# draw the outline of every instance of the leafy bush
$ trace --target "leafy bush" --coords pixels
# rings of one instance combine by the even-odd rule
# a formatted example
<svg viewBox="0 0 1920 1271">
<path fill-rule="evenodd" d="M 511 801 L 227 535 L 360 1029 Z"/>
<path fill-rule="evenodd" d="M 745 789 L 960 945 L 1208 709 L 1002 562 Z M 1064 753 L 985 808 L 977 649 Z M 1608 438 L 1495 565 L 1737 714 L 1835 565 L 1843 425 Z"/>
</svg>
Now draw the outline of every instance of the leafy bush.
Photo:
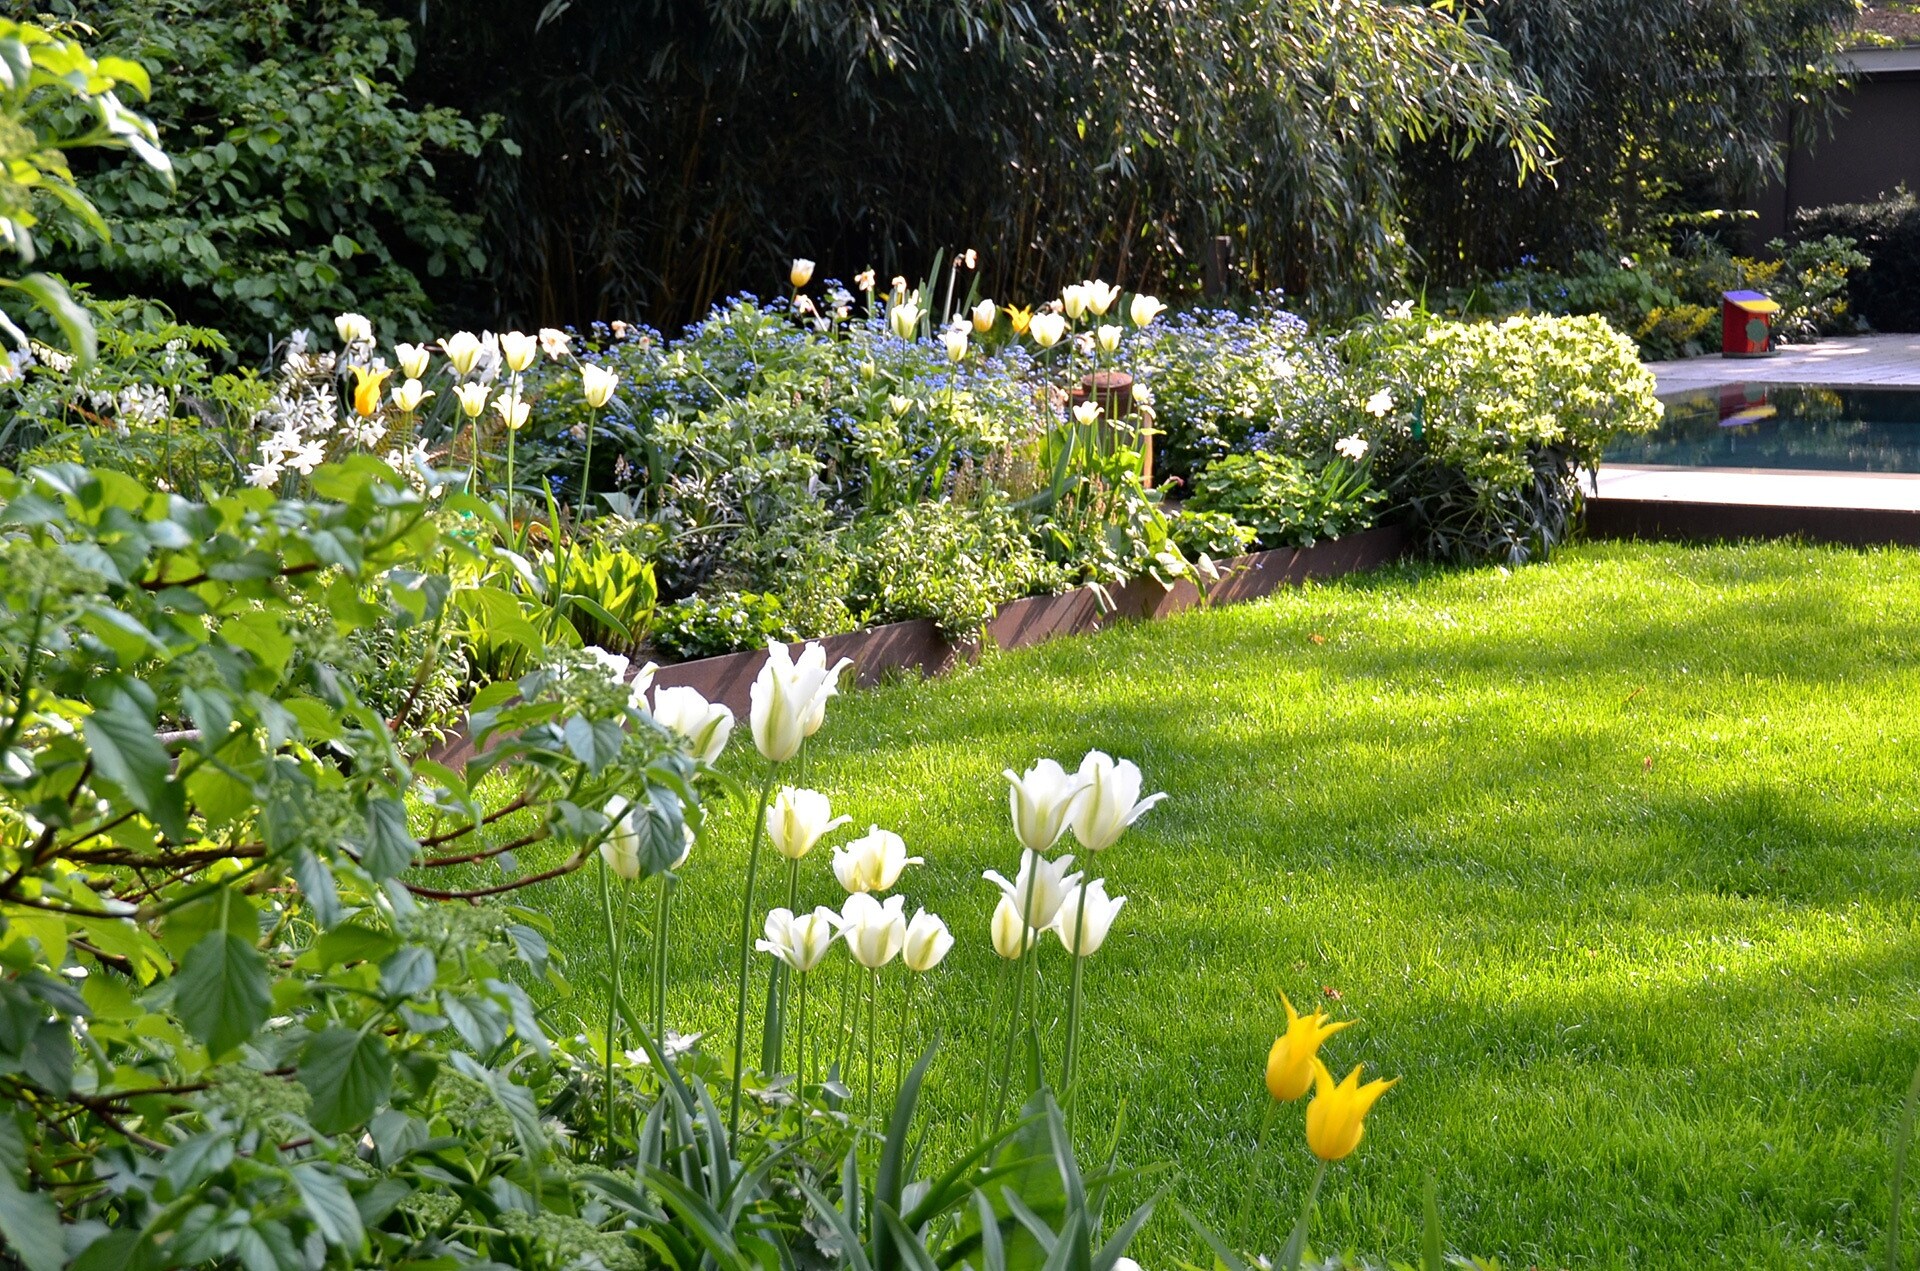
<svg viewBox="0 0 1920 1271">
<path fill-rule="evenodd" d="M 1920 201 L 1903 186 L 1870 202 L 1801 210 L 1794 216 L 1794 230 L 1803 243 L 1817 236 L 1844 236 L 1856 242 L 1868 263 L 1848 276 L 1846 293 L 1854 314 L 1879 331 L 1920 332 Z"/>
<path fill-rule="evenodd" d="M 1230 455 L 1209 466 L 1197 480 L 1189 506 L 1197 510 L 1224 513 L 1253 530 L 1261 548 L 1300 547 L 1369 528 L 1382 495 L 1370 486 L 1366 469 L 1336 457 L 1315 467 L 1290 454 L 1269 451 Z"/>
<path fill-rule="evenodd" d="M 947 501 L 898 508 L 858 525 L 850 536 L 856 569 L 848 602 L 854 611 L 873 623 L 930 617 L 948 637 L 977 632 L 1006 601 L 1061 588 L 1065 573 L 1038 553 L 1006 506 L 992 505 L 977 509 Z"/>
<path fill-rule="evenodd" d="M 1651 429 L 1661 417 L 1651 372 L 1640 366 L 1632 343 L 1598 316 L 1518 317 L 1490 323 L 1449 323 L 1414 317 L 1366 324 L 1347 336 L 1346 349 L 1358 386 L 1372 389 L 1387 431 L 1377 437 L 1382 452 L 1374 466 L 1390 473 L 1384 488 L 1405 510 L 1417 543 L 1428 555 L 1457 562 L 1492 559 L 1516 564 L 1545 554 L 1568 535 L 1580 505 L 1577 471 L 1597 467 L 1608 440 L 1617 432 Z"/>
<path fill-rule="evenodd" d="M 652 630 L 652 638 L 659 651 L 679 659 L 694 659 L 749 649 L 764 648 L 769 640 L 792 639 L 785 614 L 777 597 L 747 592 L 722 592 L 710 594 L 698 594 L 663 607 Z"/>
<path fill-rule="evenodd" d="M 74 0 L 75 17 L 98 29 L 100 46 L 164 72 L 164 88 L 152 105 L 162 144 L 175 158 L 177 189 L 138 169 L 102 169 L 88 181 L 114 240 L 101 246 L 68 234 L 79 274 L 125 292 L 159 297 L 190 322 L 221 325 L 252 357 L 315 314 L 361 310 L 415 337 L 424 335 L 433 304 L 425 283 L 443 275 L 471 275 L 484 265 L 477 215 L 449 198 L 443 165 L 480 154 L 491 131 L 444 107 L 413 108 L 401 90 L 416 62 L 410 24 L 353 0 L 295 5 L 194 0 Z"/>
</svg>

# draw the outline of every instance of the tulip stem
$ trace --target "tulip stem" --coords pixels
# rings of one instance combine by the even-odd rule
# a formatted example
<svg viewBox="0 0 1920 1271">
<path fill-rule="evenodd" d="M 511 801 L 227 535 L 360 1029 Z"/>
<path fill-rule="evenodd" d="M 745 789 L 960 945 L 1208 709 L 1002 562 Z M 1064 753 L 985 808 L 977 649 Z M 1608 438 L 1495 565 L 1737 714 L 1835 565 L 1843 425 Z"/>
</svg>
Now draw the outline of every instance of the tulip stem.
<svg viewBox="0 0 1920 1271">
<path fill-rule="evenodd" d="M 1312 1183 L 1302 1206 L 1299 1218 L 1290 1236 L 1279 1263 L 1280 1271 L 1298 1271 L 1305 1248 L 1309 1222 L 1330 1163 L 1322 1159 L 1319 1164 Z"/>
<path fill-rule="evenodd" d="M 915 976 L 910 974 L 904 980 L 899 1019 L 899 1038 L 896 1050 L 894 1069 L 894 1098 L 897 1102 L 903 1077 L 903 1061 L 908 1047 L 911 1006 Z"/>
<path fill-rule="evenodd" d="M 608 1163 L 612 1165 L 615 1155 L 615 1107 L 614 1058 L 617 1048 L 617 1017 L 620 994 L 620 954 L 614 918 L 607 861 L 601 856 L 599 872 L 600 891 L 608 948 L 609 980 L 604 1065 L 606 1143 L 605 1152 Z"/>
<path fill-rule="evenodd" d="M 778 957 L 773 960 L 773 974 L 775 978 L 774 997 L 777 1002 L 782 1021 L 786 1019 L 785 1004 L 792 978 L 788 965 Z M 791 858 L 788 862 L 786 898 L 785 904 L 790 914 L 796 914 L 799 861 Z M 783 1034 L 780 1049 L 784 1060 L 785 1042 Z M 799 1073 L 797 1056 L 794 1072 Z"/>
<path fill-rule="evenodd" d="M 731 1081 L 729 1134 L 737 1139 L 741 1112 L 747 1003 L 757 871 L 766 812 L 779 766 L 771 762 L 762 783 L 758 805 L 751 828 L 749 858 L 744 894 L 738 952 L 738 976 L 735 1031 Z"/>
<path fill-rule="evenodd" d="M 996 1067 L 994 1054 L 997 1025 L 1004 999 L 1010 962 L 1002 958 L 996 979 L 987 1022 L 979 1115 L 978 1121 L 985 1123 L 990 1110 L 991 1095 Z"/>
<path fill-rule="evenodd" d="M 586 522 L 587 504 L 595 428 L 598 414 L 597 409 L 590 411 L 586 433 L 580 490 L 577 502 L 576 520 L 578 525 L 584 526 Z"/>
<path fill-rule="evenodd" d="M 665 1046 L 665 1018 L 668 988 L 668 972 L 669 928 L 675 879 L 669 871 L 661 876 L 656 919 L 652 1016 L 655 1039 L 659 1045 Z"/>
<path fill-rule="evenodd" d="M 1010 1084 L 1026 983 L 1035 961 L 1033 954 L 1037 946 L 1031 922 L 1040 866 L 1039 853 L 1034 853 L 1029 870 L 1027 889 L 1022 910 L 1023 929 L 1020 962 L 1016 975 L 1008 1025 L 1007 1046 L 1003 1055 L 994 1108 L 994 1129 L 996 1133 L 1003 1113 L 1006 1093 Z"/>
<path fill-rule="evenodd" d="M 870 969 L 866 1026 L 867 1100 L 869 1115 L 876 1110 L 877 1101 L 875 1084 L 876 1019 L 879 1012 L 879 968 Z"/>
<path fill-rule="evenodd" d="M 1085 919 L 1088 888 L 1084 884 L 1078 888 L 1073 946 L 1069 951 L 1072 956 L 1067 1029 L 1063 1059 L 1061 1100 L 1065 1105 L 1069 1133 L 1073 1125 L 1075 1104 L 1074 1087 L 1077 1076 L 1078 1042 L 1085 943 Z"/>
</svg>

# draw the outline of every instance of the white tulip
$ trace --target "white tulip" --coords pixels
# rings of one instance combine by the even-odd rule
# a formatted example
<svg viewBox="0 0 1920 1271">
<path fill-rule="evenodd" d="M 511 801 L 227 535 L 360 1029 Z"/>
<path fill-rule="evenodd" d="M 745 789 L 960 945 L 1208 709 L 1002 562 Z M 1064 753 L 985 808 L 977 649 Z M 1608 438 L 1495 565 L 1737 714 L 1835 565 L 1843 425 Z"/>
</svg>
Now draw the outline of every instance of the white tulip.
<svg viewBox="0 0 1920 1271">
<path fill-rule="evenodd" d="M 481 340 L 469 331 L 461 331 L 441 342 L 442 349 L 456 373 L 463 376 L 470 374 L 481 356 L 483 346 Z"/>
<path fill-rule="evenodd" d="M 1037 344 L 1043 349 L 1051 348 L 1063 338 L 1067 328 L 1067 319 L 1058 313 L 1045 312 L 1034 315 L 1030 321 L 1028 330 Z"/>
<path fill-rule="evenodd" d="M 1089 304 L 1089 298 L 1085 284 L 1071 284 L 1062 289 L 1062 305 L 1066 318 L 1077 321 L 1086 314 Z"/>
<path fill-rule="evenodd" d="M 1096 341 L 1099 347 L 1103 352 L 1112 353 L 1116 351 L 1120 343 L 1123 331 L 1119 325 L 1105 324 L 1098 327 L 1096 334 Z"/>
<path fill-rule="evenodd" d="M 515 372 L 524 372 L 537 358 L 539 351 L 538 337 L 517 331 L 501 334 L 498 339 L 502 357 L 509 369 Z"/>
<path fill-rule="evenodd" d="M 904 340 L 912 339 L 917 333 L 919 325 L 925 311 L 912 301 L 904 299 L 889 307 L 888 314 L 889 324 L 894 334 Z"/>
<path fill-rule="evenodd" d="M 633 805 L 625 797 L 616 795 L 605 806 L 604 813 L 612 823 L 612 830 L 601 842 L 599 850 L 608 867 L 621 879 L 631 882 L 639 879 L 641 871 L 640 853 L 642 840 Z"/>
<path fill-rule="evenodd" d="M 796 289 L 804 287 L 811 281 L 815 268 L 815 262 L 811 260 L 802 258 L 792 259 L 789 275 L 791 284 Z"/>
<path fill-rule="evenodd" d="M 1085 282 L 1082 285 L 1087 307 L 1095 316 L 1104 316 L 1121 294 L 1121 288 L 1097 280 Z"/>
<path fill-rule="evenodd" d="M 1141 798 L 1142 776 L 1137 766 L 1129 760 L 1116 761 L 1096 749 L 1085 756 L 1077 776 L 1086 784 L 1086 793 L 1073 809 L 1069 819 L 1075 838 L 1088 850 L 1098 852 L 1112 846 L 1130 826 L 1166 796 L 1164 792 Z"/>
<path fill-rule="evenodd" d="M 620 381 L 616 373 L 596 364 L 583 363 L 580 371 L 583 395 L 588 405 L 595 410 L 605 407 Z"/>
<path fill-rule="evenodd" d="M 992 329 L 997 316 L 997 310 L 994 300 L 984 298 L 971 309 L 971 317 L 974 329 L 983 334 Z"/>
<path fill-rule="evenodd" d="M 969 336 L 965 329 L 952 329 L 942 333 L 941 338 L 946 350 L 949 361 L 957 363 L 965 357 L 967 351 Z"/>
<path fill-rule="evenodd" d="M 843 658 L 830 669 L 825 664 L 825 648 L 816 642 L 808 643 L 796 663 L 785 645 L 775 641 L 769 643 L 769 656 L 750 690 L 750 727 L 757 748 L 770 762 L 781 763 L 795 756 L 805 738 L 812 735 L 823 721 L 826 699 L 837 694 L 837 678 L 852 661 Z"/>
<path fill-rule="evenodd" d="M 1011 787 L 1009 794 L 1012 823 L 1016 836 L 1026 849 L 1042 852 L 1051 849 L 1065 831 L 1069 818 L 1087 787 L 1087 776 L 1070 775 L 1053 759 L 1042 759 L 1019 777 L 1010 769 L 1003 772 Z"/>
<path fill-rule="evenodd" d="M 401 343 L 395 345 L 395 354 L 400 367 L 406 377 L 412 379 L 423 378 L 430 362 L 431 350 L 425 345 Z"/>
<path fill-rule="evenodd" d="M 805 858 L 826 834 L 850 822 L 849 816 L 832 817 L 829 797 L 816 791 L 789 787 L 781 788 L 767 809 L 766 828 L 770 842 L 782 856 L 795 861 Z"/>
<path fill-rule="evenodd" d="M 908 856 L 903 838 L 893 832 L 870 826 L 869 833 L 834 850 L 832 861 L 833 872 L 844 889 L 850 893 L 884 892 L 892 888 L 907 865 L 924 863 L 923 858 Z"/>
<path fill-rule="evenodd" d="M 697 841 L 697 834 L 692 826 L 683 822 L 683 848 L 680 854 L 670 863 L 669 870 L 679 870 L 689 859 Z"/>
<path fill-rule="evenodd" d="M 993 913 L 991 923 L 991 939 L 996 954 L 1008 960 L 1020 958 L 1033 945 L 1034 933 L 1024 923 L 1019 907 L 1011 897 L 1003 895 Z"/>
<path fill-rule="evenodd" d="M 686 742 L 691 750 L 704 762 L 714 764 L 725 748 L 735 724 L 735 716 L 725 705 L 710 702 L 696 689 L 684 686 L 659 688 L 654 695 L 653 715 L 662 726 Z"/>
<path fill-rule="evenodd" d="M 348 345 L 365 342 L 371 342 L 373 338 L 373 328 L 369 319 L 357 313 L 342 313 L 334 319 L 337 334 L 342 342 Z"/>
<path fill-rule="evenodd" d="M 918 910 L 906 929 L 902 957 L 906 965 L 915 972 L 924 973 L 933 969 L 942 961 L 954 944 L 954 939 L 943 919 L 922 909 Z"/>
<path fill-rule="evenodd" d="M 1082 426 L 1089 426 L 1098 421 L 1101 416 L 1102 409 L 1098 402 L 1090 400 L 1073 407 L 1071 413 L 1075 421 Z"/>
<path fill-rule="evenodd" d="M 510 431 L 517 432 L 526 425 L 530 417 L 531 403 L 521 399 L 512 391 L 502 393 L 493 401 L 494 408 Z"/>
<path fill-rule="evenodd" d="M 823 905 L 814 909 L 811 914 L 795 915 L 784 907 L 771 910 L 764 924 L 765 938 L 756 943 L 756 948 L 773 955 L 800 974 L 807 974 L 819 966 L 826 956 L 841 924 L 840 915 Z"/>
<path fill-rule="evenodd" d="M 1136 328 L 1144 328 L 1155 320 L 1167 307 L 1155 297 L 1136 294 L 1130 303 L 1130 317 Z"/>
<path fill-rule="evenodd" d="M 1074 857 L 1067 855 L 1050 862 L 1036 851 L 1028 850 L 1023 855 L 1021 868 L 1015 880 L 1010 882 L 996 871 L 986 871 L 982 877 L 995 884 L 1016 907 L 1018 915 L 1036 930 L 1043 930 L 1053 923 L 1065 898 L 1079 883 L 1083 876 L 1079 872 L 1068 873 Z"/>
<path fill-rule="evenodd" d="M 459 384 L 452 390 L 464 413 L 469 419 L 476 418 L 485 411 L 490 392 L 486 385 L 478 382 Z"/>
<path fill-rule="evenodd" d="M 1069 953 L 1077 957 L 1091 956 L 1102 947 L 1114 920 L 1125 902 L 1125 896 L 1108 899 L 1104 879 L 1097 879 L 1082 887 L 1076 888 L 1066 896 L 1055 919 L 1053 930 Z"/>
<path fill-rule="evenodd" d="M 887 401 L 889 412 L 896 417 L 903 416 L 912 410 L 915 404 L 912 398 L 897 394 L 889 394 Z"/>
<path fill-rule="evenodd" d="M 849 895 L 841 911 L 841 933 L 854 960 L 863 967 L 877 971 L 900 953 L 905 943 L 906 923 L 903 913 L 904 899 L 898 895 L 881 902 L 865 892 Z"/>
<path fill-rule="evenodd" d="M 409 378 L 391 390 L 391 397 L 394 404 L 399 410 L 408 413 L 416 411 L 425 399 L 434 395 L 433 391 L 425 390 L 419 378 Z"/>
</svg>

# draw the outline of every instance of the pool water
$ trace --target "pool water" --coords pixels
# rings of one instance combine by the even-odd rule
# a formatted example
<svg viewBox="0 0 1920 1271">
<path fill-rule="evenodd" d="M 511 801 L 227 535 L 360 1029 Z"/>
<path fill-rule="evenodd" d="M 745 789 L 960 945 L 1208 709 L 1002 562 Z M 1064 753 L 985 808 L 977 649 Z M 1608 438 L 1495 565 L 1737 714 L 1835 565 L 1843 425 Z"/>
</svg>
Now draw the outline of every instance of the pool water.
<svg viewBox="0 0 1920 1271">
<path fill-rule="evenodd" d="M 1920 388 L 1828 388 L 1806 385 L 1742 384 L 1675 395 L 1665 399 L 1666 417 L 1654 432 L 1617 438 L 1604 454 L 1607 462 L 1666 466 L 1920 473 Z"/>
</svg>

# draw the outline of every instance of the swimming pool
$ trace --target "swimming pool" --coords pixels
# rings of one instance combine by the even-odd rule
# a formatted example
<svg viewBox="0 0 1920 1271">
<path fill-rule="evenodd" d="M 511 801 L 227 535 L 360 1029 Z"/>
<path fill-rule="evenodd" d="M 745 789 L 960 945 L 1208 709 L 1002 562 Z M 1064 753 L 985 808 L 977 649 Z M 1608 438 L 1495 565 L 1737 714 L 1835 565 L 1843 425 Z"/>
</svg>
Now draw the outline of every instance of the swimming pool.
<svg viewBox="0 0 1920 1271">
<path fill-rule="evenodd" d="M 1920 388 L 1833 388 L 1792 384 L 1738 384 L 1666 397 L 1666 417 L 1655 432 L 1617 439 L 1605 452 L 1609 463 L 1690 467 L 1920 473 Z"/>
</svg>

